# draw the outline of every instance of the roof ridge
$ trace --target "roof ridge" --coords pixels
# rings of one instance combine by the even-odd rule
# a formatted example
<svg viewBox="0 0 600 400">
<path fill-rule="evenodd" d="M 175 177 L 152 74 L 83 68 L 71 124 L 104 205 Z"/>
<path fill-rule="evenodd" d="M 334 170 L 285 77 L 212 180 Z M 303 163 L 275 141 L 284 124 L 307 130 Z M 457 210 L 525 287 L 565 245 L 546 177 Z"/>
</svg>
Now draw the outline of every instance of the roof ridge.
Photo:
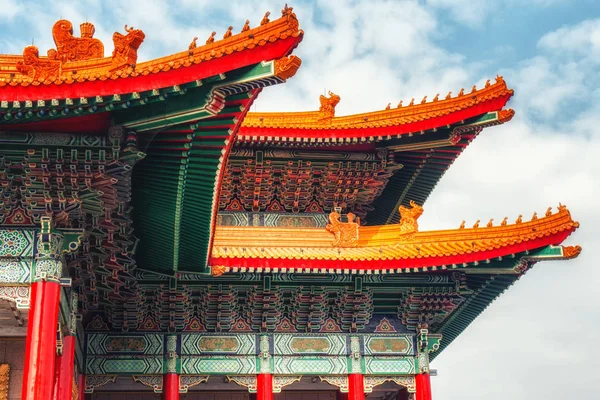
<svg viewBox="0 0 600 400">
<path fill-rule="evenodd" d="M 488 78 L 484 88 L 478 89 L 474 84 L 472 92 L 466 95 L 463 88 L 457 96 L 451 97 L 451 92 L 443 99 L 439 100 L 438 95 L 431 101 L 427 102 L 425 97 L 420 104 L 411 103 L 407 106 L 402 106 L 402 102 L 395 108 L 390 107 L 383 110 L 340 116 L 331 115 L 328 120 L 319 118 L 320 111 L 290 112 L 259 112 L 249 113 L 242 124 L 242 128 L 272 128 L 321 129 L 336 129 L 370 127 L 378 122 L 380 126 L 387 126 L 401 124 L 442 115 L 466 108 L 502 96 L 512 96 L 514 91 L 508 88 L 502 76 L 497 76 L 493 85 Z"/>
<path fill-rule="evenodd" d="M 301 37 L 303 32 L 299 27 L 299 23 L 290 6 L 282 9 L 282 17 L 271 22 L 266 14 L 259 26 L 250 29 L 248 20 L 241 33 L 233 35 L 230 28 L 221 40 L 214 41 L 215 31 L 204 46 L 195 46 L 195 39 L 187 50 L 137 64 L 137 49 L 146 36 L 140 29 L 126 28 L 127 34 L 123 35 L 117 32 L 112 36 L 115 43 L 115 50 L 112 56 L 95 58 L 88 51 L 92 45 L 99 46 L 101 42 L 88 36 L 78 38 L 72 37 L 72 25 L 70 25 L 71 36 L 66 38 L 68 46 L 82 45 L 83 50 L 72 49 L 72 59 L 60 58 L 62 41 L 57 42 L 58 50 L 51 49 L 48 56 L 40 56 L 37 47 L 31 45 L 25 47 L 23 56 L 7 55 L 0 55 L 0 88 L 7 86 L 18 86 L 58 84 L 123 78 L 161 72 L 197 64 L 230 54 L 270 43 L 290 37 Z M 53 29 L 53 35 L 60 25 L 71 22 L 64 20 L 58 20 Z"/>
</svg>

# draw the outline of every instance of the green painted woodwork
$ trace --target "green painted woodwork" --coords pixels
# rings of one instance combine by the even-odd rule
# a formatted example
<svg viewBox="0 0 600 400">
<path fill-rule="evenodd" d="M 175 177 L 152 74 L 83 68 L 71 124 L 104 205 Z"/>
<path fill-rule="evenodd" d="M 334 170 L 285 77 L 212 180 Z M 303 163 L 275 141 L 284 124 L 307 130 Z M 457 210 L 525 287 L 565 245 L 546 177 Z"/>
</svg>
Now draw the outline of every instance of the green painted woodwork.
<svg viewBox="0 0 600 400">
<path fill-rule="evenodd" d="M 253 89 L 253 82 L 259 82 L 259 86 L 278 82 L 264 81 L 273 75 L 272 62 L 255 65 L 221 75 L 211 83 L 205 82 L 202 86 L 188 89 L 185 94 L 169 102 L 169 108 L 152 106 L 136 113 L 121 111 L 115 117 L 117 122 L 143 131 L 160 129 L 146 147 L 147 158 L 134 169 L 133 186 L 134 216 L 136 231 L 140 236 L 140 246 L 137 259 L 139 267 L 167 274 L 183 271 L 208 272 L 206 267 L 213 215 L 214 192 L 217 181 L 217 172 L 222 162 L 223 151 L 238 122 L 238 115 L 244 110 L 239 104 L 230 105 L 228 96 L 233 96 L 235 101 L 252 99 L 248 94 L 240 91 Z M 209 102 L 214 100 L 215 92 L 222 98 L 222 105 L 219 112 L 209 111 Z"/>
</svg>

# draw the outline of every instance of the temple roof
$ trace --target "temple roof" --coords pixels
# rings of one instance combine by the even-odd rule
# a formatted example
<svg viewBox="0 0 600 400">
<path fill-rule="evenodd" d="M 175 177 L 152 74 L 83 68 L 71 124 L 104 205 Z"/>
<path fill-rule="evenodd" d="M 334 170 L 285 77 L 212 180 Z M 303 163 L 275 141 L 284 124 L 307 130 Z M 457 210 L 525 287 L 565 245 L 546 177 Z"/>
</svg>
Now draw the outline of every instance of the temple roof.
<svg viewBox="0 0 600 400">
<path fill-rule="evenodd" d="M 282 11 L 282 17 L 271 22 L 266 15 L 259 27 L 250 28 L 248 22 L 242 29 L 241 33 L 233 34 L 231 27 L 220 40 L 214 31 L 204 45 L 197 46 L 195 37 L 188 49 L 171 55 L 144 62 L 137 62 L 137 51 L 145 38 L 143 30 L 125 27 L 126 35 L 117 32 L 113 34 L 114 50 L 110 57 L 104 57 L 104 44 L 93 37 L 95 27 L 89 22 L 81 24 L 81 37 L 73 37 L 73 26 L 69 20 L 58 20 L 51 31 L 57 48 L 49 50 L 47 56 L 40 56 L 36 46 L 26 46 L 22 55 L 0 55 L 0 101 L 48 100 L 69 97 L 100 96 L 139 91 L 180 84 L 213 75 L 224 69 L 217 60 L 250 50 L 257 55 L 257 49 L 288 46 L 287 52 L 294 48 L 304 33 L 298 29 L 298 22 L 291 8 L 286 7 Z M 229 57 L 227 70 L 232 69 L 233 63 Z M 80 85 L 95 81 L 95 85 Z M 262 57 L 260 61 L 270 58 Z"/>
<path fill-rule="evenodd" d="M 560 206 L 558 212 L 553 214 L 550 208 L 544 217 L 538 218 L 536 213 L 530 222 L 523 222 L 521 215 L 513 225 L 504 220 L 501 226 L 493 226 L 492 220 L 484 227 L 479 227 L 479 221 L 471 228 L 465 228 L 464 223 L 459 229 L 419 232 L 415 222 L 419 215 L 404 214 L 399 224 L 379 226 L 357 227 L 350 223 L 342 223 L 340 231 L 343 239 L 345 229 L 356 229 L 358 233 L 349 232 L 348 240 L 339 240 L 333 228 L 335 224 L 330 215 L 331 224 L 322 228 L 217 227 L 210 263 L 218 273 L 230 271 L 234 272 L 257 269 L 265 271 L 326 272 L 406 272 L 467 267 L 469 263 L 489 262 L 490 260 L 538 250 L 548 246 L 558 246 L 580 225 L 572 219 L 566 207 Z M 561 248 L 555 258 L 569 258 L 577 255 L 581 249 Z M 413 210 L 423 209 L 414 203 Z"/>
<path fill-rule="evenodd" d="M 385 110 L 344 116 L 335 116 L 335 107 L 340 100 L 339 96 L 330 92 L 329 97 L 321 96 L 321 106 L 319 111 L 299 112 L 279 112 L 249 113 L 243 123 L 239 133 L 243 141 L 248 136 L 261 136 L 261 141 L 265 140 L 264 136 L 275 136 L 279 138 L 317 138 L 324 139 L 347 138 L 369 138 L 374 141 L 379 136 L 396 135 L 433 129 L 453 124 L 489 112 L 501 110 L 513 94 L 513 90 L 508 88 L 502 77 L 498 77 L 493 85 L 488 79 L 484 88 L 477 90 L 474 85 L 471 93 L 465 94 L 464 89 L 454 98 L 449 92 L 445 99 L 439 100 L 439 94 L 429 103 L 426 95 L 419 104 L 414 104 L 414 99 L 408 106 L 402 106 L 402 102 L 394 109 L 389 105 Z M 503 119 L 512 118 L 512 110 L 503 111 Z"/>
</svg>

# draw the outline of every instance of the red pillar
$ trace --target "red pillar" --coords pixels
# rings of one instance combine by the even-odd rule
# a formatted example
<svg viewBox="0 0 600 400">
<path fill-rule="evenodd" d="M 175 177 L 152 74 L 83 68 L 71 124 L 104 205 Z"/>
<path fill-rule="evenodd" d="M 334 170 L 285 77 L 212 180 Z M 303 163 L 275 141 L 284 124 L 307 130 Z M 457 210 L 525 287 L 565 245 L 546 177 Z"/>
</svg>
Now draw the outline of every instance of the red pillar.
<svg viewBox="0 0 600 400">
<path fill-rule="evenodd" d="M 274 396 L 273 395 L 273 376 L 270 374 L 259 374 L 257 377 L 257 387 L 256 400 L 273 400 Z"/>
<path fill-rule="evenodd" d="M 60 364 L 56 366 L 58 369 L 57 374 L 58 378 L 57 383 L 57 391 L 56 400 L 71 400 L 72 396 L 74 373 L 75 340 L 74 336 L 69 335 L 63 338 L 63 353 L 60 357 Z"/>
<path fill-rule="evenodd" d="M 163 400 L 179 400 L 179 375 L 175 373 L 168 373 L 163 375 Z"/>
<path fill-rule="evenodd" d="M 81 372 L 78 376 L 78 400 L 85 400 L 85 388 L 86 382 L 85 375 Z"/>
<path fill-rule="evenodd" d="M 348 400 L 365 400 L 364 391 L 364 377 L 362 374 L 358 374 L 354 373 L 348 375 L 348 386 L 349 390 L 348 395 Z"/>
<path fill-rule="evenodd" d="M 59 282 L 42 281 L 31 283 L 30 306 L 26 346 L 22 392 L 22 400 L 53 400 L 55 375 L 56 335 L 60 294 L 60 286 Z"/>
<path fill-rule="evenodd" d="M 432 398 L 430 379 L 430 375 L 426 373 L 416 375 L 416 400 L 431 400 Z"/>
</svg>

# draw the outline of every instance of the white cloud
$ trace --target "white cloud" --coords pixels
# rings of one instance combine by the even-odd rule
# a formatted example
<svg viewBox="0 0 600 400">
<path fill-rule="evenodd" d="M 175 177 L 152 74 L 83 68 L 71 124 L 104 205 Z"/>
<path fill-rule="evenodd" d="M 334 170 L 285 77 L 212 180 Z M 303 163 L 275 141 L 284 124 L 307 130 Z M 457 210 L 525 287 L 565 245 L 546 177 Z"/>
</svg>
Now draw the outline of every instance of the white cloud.
<svg viewBox="0 0 600 400">
<path fill-rule="evenodd" d="M 15 0 L 4 0 L 2 4 L 2 11 L 0 14 L 0 21 L 5 20 L 10 20 L 22 11 L 21 4 Z"/>
<path fill-rule="evenodd" d="M 494 3 L 488 0 L 427 0 L 427 4 L 450 12 L 453 17 L 459 22 L 475 27 L 481 26 L 489 12 L 494 8 Z"/>
<path fill-rule="evenodd" d="M 571 55 L 582 56 L 600 64 L 600 19 L 584 21 L 574 26 L 567 26 L 546 34 L 539 40 L 538 45 L 540 48 L 565 55 Z"/>
</svg>

